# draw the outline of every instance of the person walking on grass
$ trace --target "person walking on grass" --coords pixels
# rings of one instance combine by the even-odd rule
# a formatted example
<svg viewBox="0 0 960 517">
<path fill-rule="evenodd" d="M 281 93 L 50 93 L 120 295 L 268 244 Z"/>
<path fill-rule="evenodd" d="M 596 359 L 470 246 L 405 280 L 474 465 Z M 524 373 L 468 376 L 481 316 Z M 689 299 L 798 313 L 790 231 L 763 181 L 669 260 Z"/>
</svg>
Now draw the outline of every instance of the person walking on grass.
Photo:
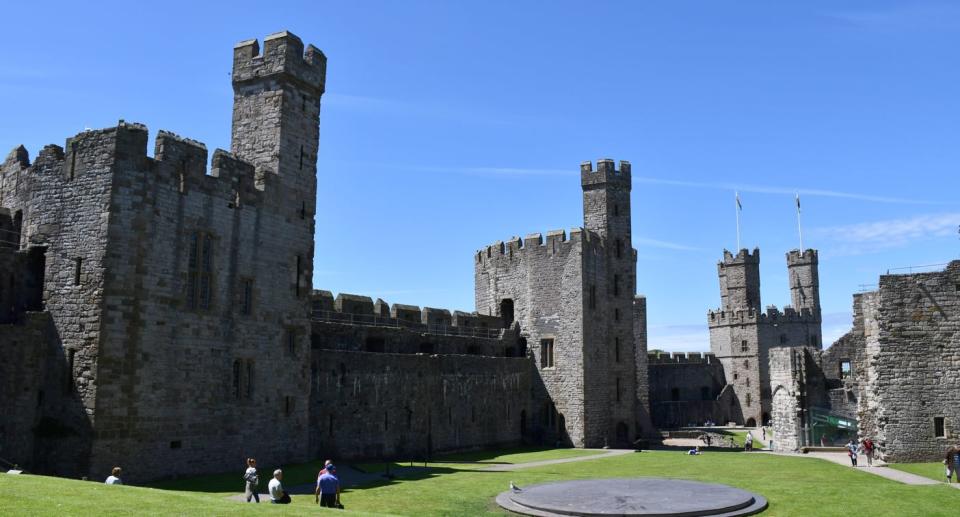
<svg viewBox="0 0 960 517">
<path fill-rule="evenodd" d="M 867 466 L 872 468 L 875 451 L 875 446 L 870 438 L 865 438 L 862 443 L 862 448 L 867 459 Z"/>
<path fill-rule="evenodd" d="M 273 474 L 273 479 L 268 483 L 268 487 L 271 498 L 271 504 L 289 504 L 291 501 L 289 494 L 282 488 L 282 481 L 283 473 L 281 469 L 276 469 Z"/>
<path fill-rule="evenodd" d="M 336 467 L 328 462 L 317 482 L 315 493 L 315 501 L 323 507 L 334 508 L 342 508 L 339 497 L 340 491 L 340 485 L 338 477 L 336 475 Z"/>
<path fill-rule="evenodd" d="M 752 434 L 749 430 L 745 436 L 744 445 L 744 450 L 747 451 L 752 451 L 753 438 Z"/>
<path fill-rule="evenodd" d="M 956 472 L 958 452 L 960 454 L 960 446 L 952 446 L 947 449 L 943 463 L 945 466 L 945 471 L 946 479 L 948 484 L 952 482 L 953 475 L 957 473 L 957 481 L 960 482 L 960 474 Z"/>
<path fill-rule="evenodd" d="M 852 467 L 857 467 L 857 458 L 858 454 L 857 452 L 858 446 L 855 441 L 855 440 L 851 438 L 846 445 L 848 451 L 848 455 L 851 461 Z"/>
<path fill-rule="evenodd" d="M 245 482 L 245 490 L 246 502 L 250 502 L 252 498 L 258 503 L 260 502 L 258 490 L 259 480 L 256 465 L 256 460 L 253 458 L 247 458 L 247 465 L 248 467 L 245 472 L 243 478 Z"/>
<path fill-rule="evenodd" d="M 121 485 L 123 484 L 119 476 L 121 475 L 121 467 L 114 467 L 112 470 L 111 475 L 105 480 L 105 484 L 110 485 Z"/>
</svg>

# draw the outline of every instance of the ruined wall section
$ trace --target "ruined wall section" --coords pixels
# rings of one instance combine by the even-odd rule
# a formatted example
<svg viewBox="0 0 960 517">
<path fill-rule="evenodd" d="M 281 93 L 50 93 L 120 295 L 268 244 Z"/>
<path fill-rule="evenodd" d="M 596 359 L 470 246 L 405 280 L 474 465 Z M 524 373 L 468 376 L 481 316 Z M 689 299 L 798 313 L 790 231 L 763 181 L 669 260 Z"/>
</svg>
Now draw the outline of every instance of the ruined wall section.
<svg viewBox="0 0 960 517">
<path fill-rule="evenodd" d="M 583 317 L 584 311 L 583 268 L 584 239 L 582 229 L 571 230 L 569 240 L 564 231 L 550 231 L 544 240 L 540 233 L 528 235 L 526 239 L 512 238 L 507 243 L 499 242 L 480 251 L 475 255 L 475 301 L 478 314 L 503 318 L 506 325 L 518 324 L 521 337 L 526 340 L 528 353 L 532 356 L 539 373 L 533 382 L 531 432 L 547 443 L 559 441 L 582 447 L 585 443 L 583 380 Z M 554 347 L 553 366 L 546 366 L 545 345 L 551 341 Z M 510 307 L 513 311 L 512 322 L 505 312 Z"/>
<path fill-rule="evenodd" d="M 774 450 L 780 452 L 795 452 L 804 444 L 804 418 L 803 414 L 805 390 L 806 368 L 806 357 L 803 349 L 797 348 L 778 347 L 769 350 L 770 372 L 770 385 L 772 393 L 771 419 L 774 435 Z"/>
<path fill-rule="evenodd" d="M 868 378 L 868 390 L 874 391 L 880 411 L 877 416 L 878 438 L 885 460 L 897 462 L 938 460 L 947 447 L 956 443 L 960 428 L 956 409 L 960 404 L 960 378 L 955 374 L 960 365 L 960 272 L 960 261 L 953 261 L 942 272 L 881 276 L 879 286 L 879 304 L 876 310 L 878 350 L 872 340 L 873 322 L 867 323 L 867 353 L 872 356 L 872 365 L 877 376 Z M 942 421 L 942 434 L 937 428 Z"/>
<path fill-rule="evenodd" d="M 410 460 L 431 458 L 441 453 L 492 447 L 519 446 L 530 422 L 525 394 L 530 393 L 532 370 L 527 359 L 418 354 L 414 355 L 400 354 L 313 350 L 313 361 L 321 366 L 311 385 L 312 401 L 310 431 L 311 456 L 339 458 L 347 460 L 368 459 Z"/>
<path fill-rule="evenodd" d="M 879 290 L 860 294 L 859 307 L 863 323 L 863 353 L 859 376 L 857 380 L 857 409 L 858 433 L 861 438 L 871 437 L 878 446 L 886 441 L 885 427 L 880 424 L 886 419 L 883 414 L 885 409 L 881 404 L 880 394 L 878 389 L 878 366 L 877 359 L 880 353 L 880 328 L 879 311 L 880 295 Z M 881 449 L 881 455 L 885 452 Z"/>
<path fill-rule="evenodd" d="M 635 363 L 634 363 L 636 379 L 635 383 L 636 413 L 636 421 L 635 426 L 637 435 L 650 436 L 654 435 L 656 429 L 651 416 L 650 381 L 649 369 L 646 296 L 634 296 L 633 309 L 633 330 Z"/>
</svg>

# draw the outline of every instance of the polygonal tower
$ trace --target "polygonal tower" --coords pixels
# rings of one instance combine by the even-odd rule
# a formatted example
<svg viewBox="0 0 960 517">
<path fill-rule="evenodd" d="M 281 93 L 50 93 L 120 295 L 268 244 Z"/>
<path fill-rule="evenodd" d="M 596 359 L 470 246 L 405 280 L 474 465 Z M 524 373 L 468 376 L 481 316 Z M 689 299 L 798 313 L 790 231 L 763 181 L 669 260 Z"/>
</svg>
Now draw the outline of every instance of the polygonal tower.
<svg viewBox="0 0 960 517">
<path fill-rule="evenodd" d="M 786 254 L 792 307 L 801 313 L 806 309 L 810 311 L 812 315 L 819 315 L 820 311 L 818 267 L 818 250 L 808 249 L 806 250 L 792 250 Z"/>
</svg>

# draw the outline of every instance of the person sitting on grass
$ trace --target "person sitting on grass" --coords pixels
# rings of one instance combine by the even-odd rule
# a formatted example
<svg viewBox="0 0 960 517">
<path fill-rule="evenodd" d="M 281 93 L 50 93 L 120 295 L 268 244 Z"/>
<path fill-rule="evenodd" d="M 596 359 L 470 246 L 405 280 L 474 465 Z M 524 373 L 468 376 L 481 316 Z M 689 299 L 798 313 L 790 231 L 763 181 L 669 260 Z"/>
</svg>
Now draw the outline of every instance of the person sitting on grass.
<svg viewBox="0 0 960 517">
<path fill-rule="evenodd" d="M 271 498 L 271 504 L 287 504 L 291 503 L 291 499 L 288 493 L 283 489 L 281 481 L 282 481 L 283 473 L 281 469 L 276 469 L 273 474 L 273 479 L 269 482 L 268 487 Z"/>
<path fill-rule="evenodd" d="M 112 485 L 121 485 L 123 484 L 120 478 L 121 471 L 121 467 L 114 467 L 110 476 L 106 479 L 105 484 Z"/>
<path fill-rule="evenodd" d="M 700 446 L 695 446 L 695 448 L 694 449 L 690 449 L 687 453 L 689 455 L 701 455 Z"/>
<path fill-rule="evenodd" d="M 339 479 L 336 475 L 336 467 L 331 464 L 327 464 L 322 474 L 318 480 L 315 495 L 316 500 L 322 507 L 335 508 L 342 508 L 339 497 L 340 491 Z"/>
</svg>

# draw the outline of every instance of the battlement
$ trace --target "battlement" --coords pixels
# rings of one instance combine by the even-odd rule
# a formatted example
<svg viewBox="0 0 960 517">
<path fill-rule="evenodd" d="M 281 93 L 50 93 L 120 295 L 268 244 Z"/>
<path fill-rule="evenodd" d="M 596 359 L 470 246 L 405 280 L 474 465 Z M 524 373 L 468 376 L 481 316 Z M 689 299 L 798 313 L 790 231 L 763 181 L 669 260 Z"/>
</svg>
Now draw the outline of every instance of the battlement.
<svg viewBox="0 0 960 517">
<path fill-rule="evenodd" d="M 790 250 L 786 255 L 786 258 L 788 266 L 805 265 L 818 264 L 818 251 L 814 249 L 807 249 L 802 251 L 798 249 Z"/>
<path fill-rule="evenodd" d="M 759 264 L 760 256 L 759 248 L 754 248 L 752 255 L 747 248 L 743 248 L 738 251 L 736 255 L 725 249 L 723 251 L 723 260 L 717 264 L 722 267 L 737 265 L 741 265 L 749 263 L 754 264 Z"/>
<path fill-rule="evenodd" d="M 661 364 L 712 364 L 716 363 L 716 357 L 713 353 L 691 352 L 675 352 L 671 353 L 648 353 L 648 364 L 652 365 Z"/>
<path fill-rule="evenodd" d="M 781 312 L 776 306 L 768 305 L 765 312 L 761 312 L 750 309 L 731 311 L 725 311 L 718 309 L 708 311 L 708 324 L 710 328 L 733 325 L 754 324 L 762 325 L 766 324 L 783 323 L 818 323 L 820 315 L 805 307 L 799 311 L 789 305 L 785 306 Z"/>
<path fill-rule="evenodd" d="M 322 51 L 309 44 L 304 51 L 303 42 L 295 35 L 285 30 L 265 37 L 263 41 L 262 54 L 259 42 L 255 39 L 245 40 L 236 44 L 234 48 L 232 82 L 235 87 L 241 85 L 266 79 L 290 80 L 310 89 L 319 98 L 325 89 L 326 58 Z"/>
<path fill-rule="evenodd" d="M 381 299 L 374 301 L 368 296 L 340 293 L 335 298 L 329 290 L 312 290 L 311 295 L 311 309 L 314 320 L 370 325 L 406 327 L 428 331 L 451 328 L 450 333 L 475 334 L 483 331 L 483 337 L 497 337 L 504 321 L 499 317 L 482 315 L 475 312 L 451 311 L 447 309 L 400 304 L 390 305 Z"/>
<path fill-rule="evenodd" d="M 580 164 L 581 178 L 581 183 L 584 189 L 598 187 L 610 184 L 616 184 L 628 189 L 631 187 L 631 165 L 629 161 L 621 160 L 619 169 L 615 168 L 614 160 L 606 158 L 597 161 L 596 170 L 590 161 L 585 161 Z"/>
<path fill-rule="evenodd" d="M 486 259 L 495 259 L 501 257 L 510 257 L 534 250 L 541 252 L 548 250 L 559 251 L 559 246 L 569 246 L 576 242 L 600 240 L 596 235 L 585 231 L 581 228 L 575 228 L 570 230 L 569 238 L 564 230 L 552 230 L 548 232 L 545 240 L 541 233 L 530 233 L 524 239 L 514 236 L 504 241 L 498 241 L 477 251 L 475 257 L 477 263 L 481 263 Z"/>
</svg>

